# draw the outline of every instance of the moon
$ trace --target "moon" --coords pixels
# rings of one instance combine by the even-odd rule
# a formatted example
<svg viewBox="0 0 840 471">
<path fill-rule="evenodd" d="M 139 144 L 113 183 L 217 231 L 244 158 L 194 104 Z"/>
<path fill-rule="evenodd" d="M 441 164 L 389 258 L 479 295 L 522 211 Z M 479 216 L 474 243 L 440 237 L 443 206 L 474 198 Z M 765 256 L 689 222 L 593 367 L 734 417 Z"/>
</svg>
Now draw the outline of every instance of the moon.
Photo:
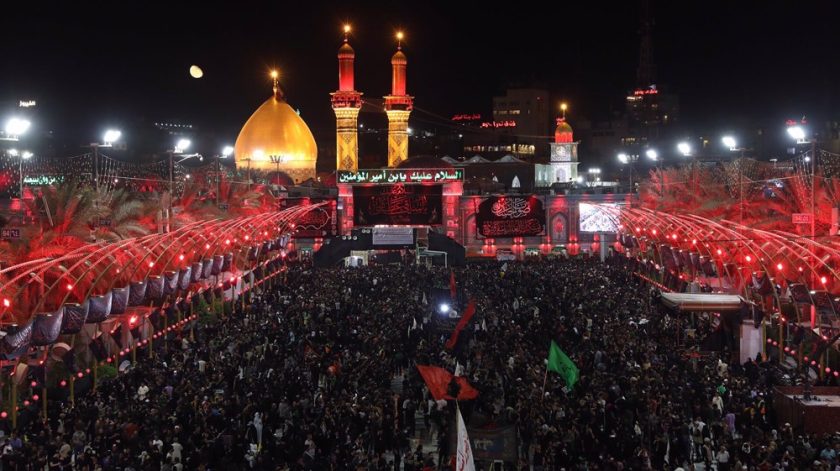
<svg viewBox="0 0 840 471">
<path fill-rule="evenodd" d="M 189 72 L 192 77 L 198 79 L 203 77 L 203 71 L 200 67 L 196 65 L 192 65 L 189 69 Z"/>
</svg>

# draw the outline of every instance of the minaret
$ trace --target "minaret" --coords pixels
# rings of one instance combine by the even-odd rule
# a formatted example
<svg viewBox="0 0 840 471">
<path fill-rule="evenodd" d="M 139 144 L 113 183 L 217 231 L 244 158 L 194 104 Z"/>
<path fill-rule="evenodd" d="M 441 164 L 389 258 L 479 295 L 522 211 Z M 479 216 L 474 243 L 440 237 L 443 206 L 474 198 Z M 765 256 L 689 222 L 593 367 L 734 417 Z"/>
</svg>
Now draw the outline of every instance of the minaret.
<svg viewBox="0 0 840 471">
<path fill-rule="evenodd" d="M 336 116 L 336 170 L 358 171 L 358 115 L 360 110 L 362 94 L 354 89 L 354 62 L 355 54 L 347 39 L 351 29 L 349 25 L 344 25 L 344 41 L 338 52 L 339 71 L 339 89 L 331 94 L 332 107 Z"/>
<path fill-rule="evenodd" d="M 398 32 L 396 36 L 398 41 L 398 49 L 391 59 L 392 69 L 392 91 L 390 95 L 384 97 L 385 101 L 385 108 L 389 123 L 388 138 L 388 167 L 395 167 L 408 158 L 408 121 L 413 105 L 413 97 L 406 95 L 406 72 L 407 60 L 405 55 L 401 50 L 402 32 Z"/>
</svg>

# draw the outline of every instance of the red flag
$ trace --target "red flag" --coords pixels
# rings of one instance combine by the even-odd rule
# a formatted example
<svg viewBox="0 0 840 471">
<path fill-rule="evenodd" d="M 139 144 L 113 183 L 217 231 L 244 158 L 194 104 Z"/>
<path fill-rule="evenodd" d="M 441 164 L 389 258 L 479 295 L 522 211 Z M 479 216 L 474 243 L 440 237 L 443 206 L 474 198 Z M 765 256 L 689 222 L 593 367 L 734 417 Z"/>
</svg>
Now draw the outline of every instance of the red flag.
<svg viewBox="0 0 840 471">
<path fill-rule="evenodd" d="M 457 342 L 459 336 L 461 331 L 466 327 L 473 316 L 475 312 L 475 306 L 474 301 L 470 299 L 469 303 L 455 329 L 452 334 L 450 338 L 446 343 L 445 348 L 449 350 L 452 350 Z"/>
<path fill-rule="evenodd" d="M 450 294 L 452 299 L 455 300 L 457 295 L 457 289 L 455 277 L 454 272 L 452 269 L 450 272 Z"/>
<path fill-rule="evenodd" d="M 417 365 L 418 370 L 423 378 L 432 395 L 435 400 L 445 399 L 450 400 L 455 399 L 447 393 L 448 386 L 453 377 L 460 387 L 460 389 L 457 400 L 468 400 L 475 399 L 478 395 L 478 391 L 468 383 L 465 377 L 456 377 L 443 368 L 434 366 L 421 365 Z"/>
</svg>

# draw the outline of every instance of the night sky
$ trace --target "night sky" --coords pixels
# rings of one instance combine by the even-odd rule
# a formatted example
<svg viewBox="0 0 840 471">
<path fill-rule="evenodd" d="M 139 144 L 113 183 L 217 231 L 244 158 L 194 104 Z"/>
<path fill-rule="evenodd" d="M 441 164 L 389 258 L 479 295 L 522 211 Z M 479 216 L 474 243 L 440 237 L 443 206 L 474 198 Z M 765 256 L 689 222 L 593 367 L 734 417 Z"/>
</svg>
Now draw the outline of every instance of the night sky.
<svg viewBox="0 0 840 471">
<path fill-rule="evenodd" d="M 38 102 L 36 127 L 80 143 L 95 139 L 109 125 L 129 129 L 138 122 L 177 120 L 196 124 L 222 141 L 233 142 L 242 123 L 271 93 L 267 70 L 277 65 L 288 100 L 301 113 L 319 140 L 335 131 L 328 93 L 337 88 L 336 51 L 341 42 L 340 25 L 347 20 L 353 25 L 352 44 L 356 51 L 356 88 L 370 98 L 381 98 L 390 87 L 390 56 L 395 48 L 394 31 L 402 27 L 406 35 L 404 49 L 408 57 L 408 92 L 416 97 L 415 126 L 438 122 L 456 113 L 489 113 L 493 97 L 509 85 L 541 85 L 571 103 L 570 119 L 600 119 L 623 107 L 623 96 L 634 87 L 638 50 L 639 2 L 510 2 L 506 8 L 475 2 L 389 2 L 386 6 L 346 3 L 290 8 L 286 2 L 201 2 L 62 2 L 46 8 L 41 2 L 12 2 L 4 7 L 2 71 L 0 75 L 0 111 L 4 117 L 14 112 L 19 99 L 34 99 Z M 788 116 L 837 117 L 840 107 L 840 4 L 836 2 L 791 2 L 741 1 L 665 2 L 653 1 L 654 43 L 657 83 L 680 96 L 682 124 L 697 130 L 746 127 L 758 122 L 782 123 Z M 188 76 L 189 65 L 201 65 L 205 74 L 199 81 Z"/>
</svg>

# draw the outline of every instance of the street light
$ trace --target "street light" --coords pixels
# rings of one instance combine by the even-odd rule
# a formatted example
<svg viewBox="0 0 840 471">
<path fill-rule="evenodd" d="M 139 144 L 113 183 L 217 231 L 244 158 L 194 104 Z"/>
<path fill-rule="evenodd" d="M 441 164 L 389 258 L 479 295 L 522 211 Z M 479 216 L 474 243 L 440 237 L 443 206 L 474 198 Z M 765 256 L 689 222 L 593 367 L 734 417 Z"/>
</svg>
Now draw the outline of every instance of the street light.
<svg viewBox="0 0 840 471">
<path fill-rule="evenodd" d="M 171 219 L 174 195 L 174 179 L 173 175 L 174 171 L 174 154 L 178 154 L 180 155 L 191 146 L 191 141 L 185 138 L 181 138 L 176 143 L 174 149 L 167 151 L 169 158 L 169 198 L 168 213 L 167 217 Z M 193 154 L 184 154 L 184 157 L 177 162 L 180 163 L 190 158 L 197 157 L 203 161 L 203 155 L 196 153 Z"/>
<path fill-rule="evenodd" d="M 217 208 L 220 204 L 220 194 L 221 166 L 220 159 L 226 159 L 234 153 L 234 147 L 228 145 L 223 147 L 222 151 L 220 156 L 217 156 L 216 161 L 217 166 L 216 173 L 216 200 Z"/>
<path fill-rule="evenodd" d="M 104 134 L 103 138 L 104 146 L 111 146 L 115 142 L 121 137 L 121 131 L 113 129 L 108 129 Z"/>
<path fill-rule="evenodd" d="M 6 135 L 5 140 L 12 140 L 17 141 L 21 135 L 25 134 L 31 125 L 31 122 L 25 119 L 13 117 L 6 122 L 4 130 Z"/>
<path fill-rule="evenodd" d="M 625 165 L 629 165 L 630 181 L 630 185 L 631 193 L 633 193 L 635 189 L 633 179 L 633 175 L 634 165 L 637 161 L 639 157 L 639 154 L 634 154 L 618 153 L 617 158 L 621 164 Z"/>
<path fill-rule="evenodd" d="M 692 150 L 691 145 L 687 142 L 680 142 L 677 146 L 678 151 L 684 156 L 689 156 L 692 154 Z"/>
<path fill-rule="evenodd" d="M 744 206 L 743 175 L 743 162 L 739 162 L 738 166 L 739 182 L 738 184 L 739 188 L 739 204 L 740 208 L 739 213 L 740 222 L 739 235 L 743 228 Z M 740 152 L 740 157 L 738 158 L 743 160 L 745 148 L 741 147 L 739 148 L 736 139 L 730 135 L 726 135 L 721 138 L 721 142 L 732 152 Z"/>
<path fill-rule="evenodd" d="M 107 129 L 103 135 L 103 143 L 90 143 L 87 147 L 93 148 L 94 156 L 94 181 L 97 192 L 99 188 L 99 167 L 98 163 L 99 159 L 99 153 L 98 149 L 101 147 L 113 147 L 114 142 L 118 141 L 121 136 L 121 131 L 114 129 Z"/>
<path fill-rule="evenodd" d="M 658 152 L 654 149 L 648 149 L 645 153 L 646 157 L 655 162 L 657 166 L 657 171 L 660 182 L 660 201 L 664 200 L 664 180 L 661 167 L 661 162 L 659 158 Z"/>
<path fill-rule="evenodd" d="M 810 155 L 806 155 L 804 161 L 811 164 L 811 212 L 810 216 L 811 222 L 811 241 L 814 242 L 816 238 L 815 229 L 816 213 L 815 215 L 816 174 L 815 170 L 817 157 L 816 152 L 816 140 L 812 135 L 809 140 L 807 130 L 801 126 L 795 125 L 787 128 L 787 132 L 791 138 L 795 140 L 797 144 L 810 144 Z M 815 264 L 812 264 L 811 270 L 812 276 L 812 289 L 815 289 L 815 274 L 814 272 Z"/>
<path fill-rule="evenodd" d="M 787 128 L 787 132 L 791 138 L 797 141 L 797 143 L 806 143 L 806 132 L 804 128 L 800 126 L 792 126 Z"/>
<path fill-rule="evenodd" d="M 25 150 L 20 152 L 16 149 L 8 149 L 7 154 L 13 157 L 19 157 L 19 194 L 22 202 L 23 197 L 24 177 L 22 164 L 24 160 L 30 159 L 33 155 L 33 153 Z"/>
<path fill-rule="evenodd" d="M 186 150 L 191 146 L 191 140 L 184 138 L 177 140 L 177 142 L 174 151 L 176 153 L 182 153 Z"/>
<path fill-rule="evenodd" d="M 723 136 L 721 140 L 724 146 L 726 146 L 729 150 L 733 151 L 737 150 L 737 142 L 735 138 L 729 135 L 725 135 L 727 136 Z"/>
</svg>

